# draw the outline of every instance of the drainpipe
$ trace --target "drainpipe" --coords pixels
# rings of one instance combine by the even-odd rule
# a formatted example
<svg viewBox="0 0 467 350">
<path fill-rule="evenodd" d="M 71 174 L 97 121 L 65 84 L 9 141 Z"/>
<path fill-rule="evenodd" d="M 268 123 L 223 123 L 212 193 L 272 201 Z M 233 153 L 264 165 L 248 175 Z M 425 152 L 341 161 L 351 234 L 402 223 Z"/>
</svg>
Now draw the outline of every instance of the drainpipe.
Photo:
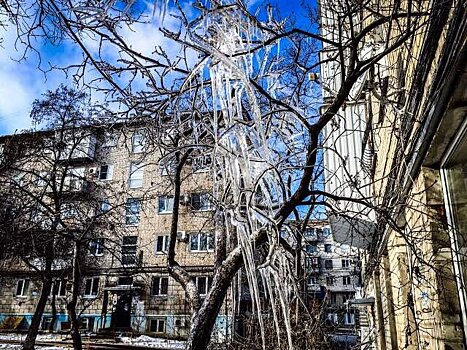
<svg viewBox="0 0 467 350">
<path fill-rule="evenodd" d="M 378 332 L 377 341 L 377 348 L 381 350 L 386 350 L 386 341 L 384 323 L 384 317 L 382 303 L 381 299 L 381 295 L 380 276 L 378 271 L 373 271 L 373 276 L 375 295 L 376 314 L 377 334 Z"/>
</svg>

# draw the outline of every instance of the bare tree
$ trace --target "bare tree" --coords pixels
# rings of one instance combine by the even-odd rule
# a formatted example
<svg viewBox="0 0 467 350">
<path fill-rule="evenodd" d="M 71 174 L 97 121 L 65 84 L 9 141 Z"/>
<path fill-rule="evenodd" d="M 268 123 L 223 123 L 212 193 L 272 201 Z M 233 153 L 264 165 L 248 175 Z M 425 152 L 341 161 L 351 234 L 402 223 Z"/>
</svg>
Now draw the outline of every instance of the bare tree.
<svg viewBox="0 0 467 350">
<path fill-rule="evenodd" d="M 150 121 L 147 128 L 155 145 L 163 144 L 162 140 L 170 139 L 176 168 L 171 189 L 175 199 L 167 264 L 170 273 L 185 289 L 193 311 L 188 349 L 204 349 L 208 345 L 216 317 L 234 277 L 241 268 L 245 269 L 260 327 L 262 342 L 266 342 L 261 311 L 262 305 L 257 276 L 262 280 L 274 314 L 284 321 L 287 347 L 293 347 L 289 306 L 297 292 L 293 254 L 289 248 L 301 246 L 298 229 L 289 243 L 280 233 L 292 215 L 302 217 L 300 207 L 309 207 L 309 212 L 324 204 L 340 212 L 339 201 L 350 200 L 379 211 L 364 194 L 357 198 L 325 192 L 322 183 L 322 133 L 346 105 L 362 93 L 361 79 L 386 57 L 424 31 L 428 14 L 417 1 L 401 6 L 386 7 L 378 1 L 352 1 L 339 4 L 330 3 L 323 13 L 334 20 L 323 24 L 323 35 L 318 30 L 317 14 L 310 8 L 307 24 L 296 25 L 280 17 L 271 6 L 252 13 L 243 1 L 195 3 L 189 11 L 179 3 L 165 9 L 155 8 L 165 20 L 158 29 L 177 51 L 155 44 L 149 52 L 137 49 L 126 39 L 127 32 L 153 25 L 156 18 L 131 2 L 123 9 L 120 3 L 108 2 L 92 7 L 81 1 L 69 2 L 49 0 L 25 9 L 21 3 L 12 1 L 7 4 L 20 33 L 19 39 L 29 45 L 28 38 L 35 35 L 71 40 L 83 50 L 84 60 L 75 73 L 77 77 L 86 77 L 90 65 L 99 75 L 88 80 L 89 86 L 107 94 L 109 100 L 121 102 L 119 114 L 129 118 L 133 113 Z M 212 199 L 216 206 L 217 226 L 229 229 L 216 231 L 216 266 L 211 289 L 202 300 L 191 275 L 177 263 L 175 251 L 182 171 L 193 152 L 210 152 L 213 176 Z M 336 74 L 331 81 L 319 81 L 318 72 L 320 66 L 331 68 Z M 325 96 L 326 104 L 319 112 L 320 84 L 330 91 Z M 94 52 L 87 38 L 93 38 Z"/>
</svg>

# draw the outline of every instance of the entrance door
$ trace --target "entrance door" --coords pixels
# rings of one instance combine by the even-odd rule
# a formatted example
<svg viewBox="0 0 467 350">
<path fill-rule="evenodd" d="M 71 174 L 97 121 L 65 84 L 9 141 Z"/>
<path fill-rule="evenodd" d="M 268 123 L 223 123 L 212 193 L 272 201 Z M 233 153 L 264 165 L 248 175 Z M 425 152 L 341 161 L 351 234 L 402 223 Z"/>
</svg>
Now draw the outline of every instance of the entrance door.
<svg viewBox="0 0 467 350">
<path fill-rule="evenodd" d="M 131 302 L 132 300 L 130 292 L 119 292 L 113 295 L 113 308 L 111 322 L 111 328 L 130 328 L 131 324 Z"/>
</svg>

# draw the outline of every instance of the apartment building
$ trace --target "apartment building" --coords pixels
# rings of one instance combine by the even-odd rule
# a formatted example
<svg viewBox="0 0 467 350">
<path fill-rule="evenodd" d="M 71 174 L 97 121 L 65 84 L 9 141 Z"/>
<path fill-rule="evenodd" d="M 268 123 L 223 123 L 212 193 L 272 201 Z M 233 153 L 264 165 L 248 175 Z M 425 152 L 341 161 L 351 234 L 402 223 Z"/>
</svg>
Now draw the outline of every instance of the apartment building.
<svg viewBox="0 0 467 350">
<path fill-rule="evenodd" d="M 326 130 L 325 140 L 336 151 L 325 154 L 327 192 L 355 199 L 341 202 L 330 223 L 339 242 L 353 242 L 364 250 L 362 271 L 364 275 L 363 298 L 355 301 L 370 320 L 363 340 L 370 348 L 385 349 L 465 349 L 467 330 L 467 315 L 465 285 L 465 156 L 466 105 L 467 19 L 464 2 L 459 1 L 431 1 L 418 4 L 425 17 L 416 30 L 410 34 L 410 40 L 381 58 L 356 84 L 346 104 Z M 374 26 L 369 37 L 360 47 L 362 60 L 379 53 L 400 37 L 406 26 L 415 22 L 403 22 L 394 27 L 390 25 Z M 348 32 L 347 39 L 354 37 L 380 13 L 380 19 L 408 8 L 414 3 L 406 2 L 395 4 L 384 2 L 371 2 L 355 11 L 353 32 Z M 327 38 L 337 38 L 345 27 L 333 13 L 339 4 L 333 1 L 322 1 L 323 33 Z M 331 87 L 323 93 L 331 101 L 343 80 L 331 72 L 337 68 L 325 63 L 322 70 L 323 80 Z M 323 55 L 333 56 L 333 45 L 325 45 Z"/>
<path fill-rule="evenodd" d="M 5 187 L 2 196 L 10 200 L 13 216 L 21 225 L 27 239 L 21 243 L 1 242 L 3 251 L 0 267 L 0 329 L 27 329 L 41 292 L 41 280 L 48 249 L 52 247 L 54 251 L 52 271 L 54 282 L 42 321 L 42 329 L 48 329 L 52 318 L 52 299 L 58 313 L 52 329 L 65 330 L 71 326 L 65 304 L 70 301 L 73 263 L 71 258 L 77 249 L 75 242 L 82 244 L 80 266 L 82 275 L 78 309 L 83 328 L 92 331 L 104 329 L 125 330 L 182 338 L 187 336 L 191 314 L 184 290 L 167 272 L 167 253 L 174 200 L 172 181 L 174 168 L 169 147 L 151 145 L 144 127 L 116 125 L 111 129 L 100 126 L 5 136 L 0 139 L 2 146 L 1 177 Z M 176 247 L 176 261 L 193 276 L 201 297 L 209 291 L 214 265 L 214 233 L 210 155 L 193 152 L 182 172 L 181 202 Z M 225 336 L 230 326 L 229 306 L 228 297 L 217 320 L 214 336 Z M 35 249 L 40 237 L 49 237 L 44 249 Z M 22 244 L 26 245 L 22 251 L 5 251 Z M 61 246 L 57 243 L 61 237 L 71 238 Z M 19 201 L 26 203 L 19 210 L 17 205 Z"/>
<path fill-rule="evenodd" d="M 304 264 L 307 283 L 307 295 L 311 304 L 316 301 L 325 305 L 324 312 L 325 325 L 329 328 L 329 333 L 333 335 L 334 340 L 349 344 L 357 343 L 358 325 L 358 316 L 354 307 L 349 306 L 348 301 L 361 297 L 361 282 L 359 253 L 358 249 L 347 244 L 342 244 L 335 241 L 328 221 L 311 221 L 304 233 L 304 248 L 306 253 L 304 257 Z"/>
</svg>

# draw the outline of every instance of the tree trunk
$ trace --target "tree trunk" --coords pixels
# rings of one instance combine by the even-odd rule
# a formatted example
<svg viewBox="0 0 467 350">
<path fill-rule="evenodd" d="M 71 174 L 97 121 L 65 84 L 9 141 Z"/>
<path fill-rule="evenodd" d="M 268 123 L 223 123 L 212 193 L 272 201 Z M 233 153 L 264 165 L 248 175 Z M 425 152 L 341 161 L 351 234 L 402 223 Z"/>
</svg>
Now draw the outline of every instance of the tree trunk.
<svg viewBox="0 0 467 350">
<path fill-rule="evenodd" d="M 80 258 L 80 253 L 81 247 L 80 242 L 76 242 L 74 251 L 73 260 L 72 285 L 72 296 L 71 300 L 67 305 L 68 314 L 71 322 L 71 334 L 73 342 L 73 350 L 82 350 L 82 342 L 79 329 L 79 323 L 76 308 L 78 297 L 80 291 L 81 283 Z"/>
<path fill-rule="evenodd" d="M 48 330 L 50 331 L 48 332 L 53 332 L 57 317 L 56 297 L 56 294 L 54 290 L 52 292 L 51 309 L 52 307 L 52 316 L 50 324 Z M 51 287 L 54 288 L 55 286 Z"/>
<path fill-rule="evenodd" d="M 28 333 L 23 345 L 23 350 L 33 350 L 35 345 L 36 338 L 38 333 L 44 310 L 50 293 L 52 282 L 50 275 L 51 264 L 48 264 L 44 273 L 43 284 L 39 300 L 36 307 Z"/>
<path fill-rule="evenodd" d="M 216 320 L 218 314 L 234 276 L 241 266 L 242 262 L 242 253 L 240 249 L 236 249 L 233 255 L 221 265 L 214 276 L 211 288 L 198 312 L 193 315 L 190 335 L 187 344 L 187 350 L 198 350 L 207 349 Z"/>
</svg>

